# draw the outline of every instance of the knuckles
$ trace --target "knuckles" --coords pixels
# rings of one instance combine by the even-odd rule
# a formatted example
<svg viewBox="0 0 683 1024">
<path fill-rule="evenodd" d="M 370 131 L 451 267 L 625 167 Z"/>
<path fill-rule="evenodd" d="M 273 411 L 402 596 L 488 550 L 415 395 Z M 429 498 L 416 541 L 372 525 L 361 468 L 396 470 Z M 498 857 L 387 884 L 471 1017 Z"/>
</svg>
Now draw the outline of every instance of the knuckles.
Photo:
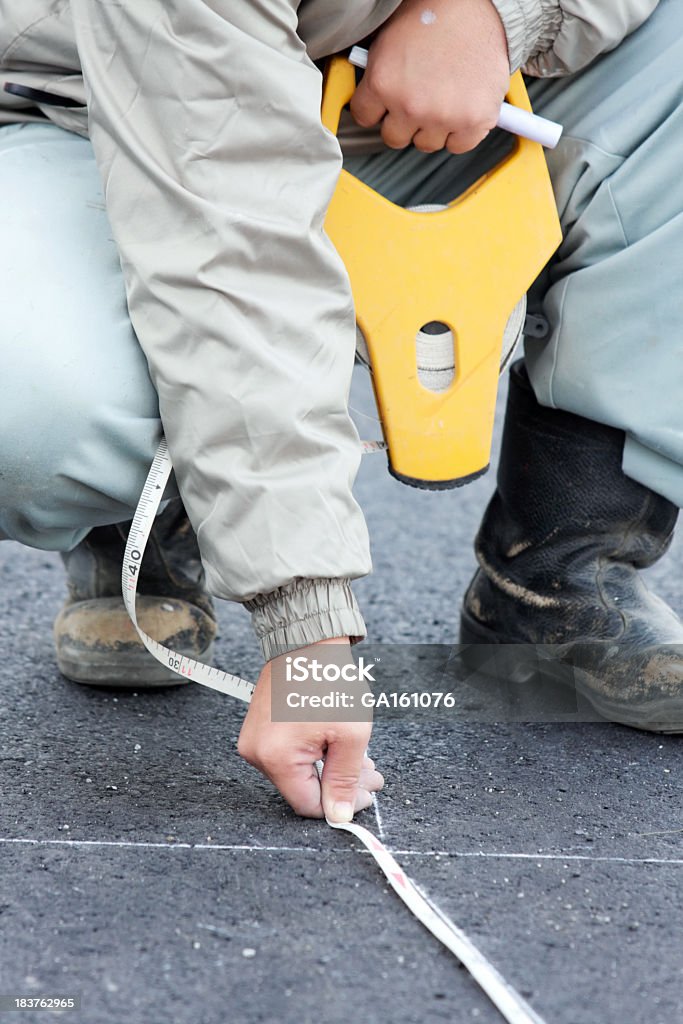
<svg viewBox="0 0 683 1024">
<path fill-rule="evenodd" d="M 351 103 L 351 112 L 354 119 L 359 126 L 366 128 L 372 128 L 377 122 L 378 118 L 374 116 L 371 112 L 364 107 L 360 101 L 357 103 Z"/>
<path fill-rule="evenodd" d="M 256 767 L 259 761 L 257 750 L 257 746 L 249 735 L 245 735 L 243 731 L 238 737 L 237 746 L 237 752 L 243 759 Z"/>
<path fill-rule="evenodd" d="M 489 131 L 485 129 L 480 129 L 451 136 L 447 139 L 446 146 L 447 150 L 454 155 L 458 155 L 466 153 L 476 148 L 488 135 Z"/>
<path fill-rule="evenodd" d="M 274 769 L 286 762 L 286 750 L 282 750 L 271 743 L 265 742 L 263 737 L 247 732 L 239 735 L 237 746 L 237 752 L 245 761 L 268 775 Z"/>
<path fill-rule="evenodd" d="M 313 805 L 307 802 L 288 796 L 287 801 L 294 813 L 301 817 L 316 818 L 323 818 L 323 812 L 319 804 Z"/>
<path fill-rule="evenodd" d="M 334 792 L 336 797 L 347 795 L 352 798 L 354 797 L 359 784 L 359 774 L 339 773 L 326 774 L 324 777 L 324 783 L 326 788 L 331 788 Z"/>
<path fill-rule="evenodd" d="M 433 153 L 438 152 L 444 148 L 445 140 L 437 144 L 424 143 L 414 139 L 414 145 L 420 152 L 427 153 Z"/>
</svg>

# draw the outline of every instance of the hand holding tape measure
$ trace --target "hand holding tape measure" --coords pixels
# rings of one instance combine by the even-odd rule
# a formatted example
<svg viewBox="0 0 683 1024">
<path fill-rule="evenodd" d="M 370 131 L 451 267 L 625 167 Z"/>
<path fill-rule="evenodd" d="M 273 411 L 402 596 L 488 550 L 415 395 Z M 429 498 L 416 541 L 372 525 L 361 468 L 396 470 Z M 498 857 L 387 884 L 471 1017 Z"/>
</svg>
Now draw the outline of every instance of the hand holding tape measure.
<svg viewBox="0 0 683 1024">
<path fill-rule="evenodd" d="M 563 130 L 563 126 L 551 120 L 542 117 L 503 101 L 497 123 L 497 127 L 519 136 L 539 143 L 547 148 L 555 148 L 560 140 Z M 363 69 L 367 67 L 369 52 L 360 46 L 354 46 L 350 51 L 348 59 L 354 66 Z"/>
<path fill-rule="evenodd" d="M 545 1024 L 518 992 L 508 983 L 461 929 L 451 921 L 417 888 L 384 845 L 369 830 L 355 823 L 334 823 L 327 820 L 330 827 L 351 833 L 370 853 L 394 891 L 420 922 L 460 960 L 509 1024 Z M 198 662 L 167 648 L 153 639 L 141 629 L 136 617 L 136 592 L 145 548 L 172 469 L 172 465 L 166 442 L 162 440 L 149 472 L 128 536 L 122 568 L 122 591 L 123 601 L 142 642 L 154 657 L 188 679 L 249 703 L 255 687 L 251 682 L 216 668 Z M 380 450 L 384 447 L 376 442 L 364 442 L 362 448 L 364 455 Z M 322 762 L 315 762 L 319 777 L 323 769 Z"/>
</svg>

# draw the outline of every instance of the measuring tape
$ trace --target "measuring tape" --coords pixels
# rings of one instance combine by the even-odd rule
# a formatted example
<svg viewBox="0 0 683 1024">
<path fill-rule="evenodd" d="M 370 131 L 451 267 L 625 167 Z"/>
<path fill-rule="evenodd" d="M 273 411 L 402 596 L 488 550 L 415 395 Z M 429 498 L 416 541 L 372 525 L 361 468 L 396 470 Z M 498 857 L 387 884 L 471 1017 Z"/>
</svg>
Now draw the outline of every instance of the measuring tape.
<svg viewBox="0 0 683 1024">
<path fill-rule="evenodd" d="M 153 639 L 141 629 L 137 621 L 136 608 L 136 598 L 137 584 L 144 553 L 154 521 L 173 467 L 165 439 L 162 439 L 155 456 L 138 503 L 126 544 L 122 568 L 122 593 L 124 604 L 141 640 L 150 653 L 160 662 L 175 672 L 191 681 L 196 682 L 247 702 L 251 700 L 254 684 L 242 678 L 204 664 L 174 651 Z M 370 454 L 387 449 L 384 441 L 361 441 L 362 454 Z"/>
<path fill-rule="evenodd" d="M 419 921 L 456 956 L 473 977 L 509 1024 L 545 1024 L 542 1019 L 473 944 L 464 932 L 451 921 L 418 889 L 384 845 L 367 829 L 355 823 L 336 823 L 328 821 L 330 827 L 348 832 L 355 836 L 371 854 L 394 891 Z M 150 470 L 131 527 L 125 550 L 122 572 L 122 593 L 125 606 L 143 644 L 158 661 L 190 680 L 249 703 L 254 689 L 254 684 L 240 677 L 206 665 L 176 652 L 154 640 L 139 627 L 136 615 L 136 591 L 145 548 L 172 469 L 172 464 L 166 443 L 162 439 Z M 384 442 L 364 441 L 360 444 L 364 455 L 387 449 Z M 322 761 L 315 764 L 320 777 L 322 771 Z"/>
</svg>

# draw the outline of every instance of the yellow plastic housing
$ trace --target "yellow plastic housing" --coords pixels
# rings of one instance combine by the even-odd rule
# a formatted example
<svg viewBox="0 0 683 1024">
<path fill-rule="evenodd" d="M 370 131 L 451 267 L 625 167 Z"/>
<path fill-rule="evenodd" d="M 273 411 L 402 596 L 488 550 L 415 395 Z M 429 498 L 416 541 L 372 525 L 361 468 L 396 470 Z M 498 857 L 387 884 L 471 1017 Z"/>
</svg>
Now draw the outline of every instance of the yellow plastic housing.
<svg viewBox="0 0 683 1024">
<path fill-rule="evenodd" d="M 397 206 L 343 170 L 328 211 L 326 229 L 346 265 L 354 296 L 357 320 L 367 342 L 375 394 L 393 474 L 408 483 L 425 488 L 450 488 L 485 472 L 489 462 L 503 336 L 508 317 L 561 242 L 561 230 L 543 150 L 539 144 L 519 138 L 510 154 L 441 212 L 412 212 Z M 430 320 L 447 324 L 455 339 L 455 376 L 448 390 L 437 394 L 420 384 L 417 371 L 416 334 Z M 339 56 L 328 63 L 322 105 L 322 122 L 332 133 L 337 133 L 341 111 L 355 91 L 355 68 Z M 512 78 L 507 101 L 526 110 L 532 109 L 520 73 Z"/>
</svg>

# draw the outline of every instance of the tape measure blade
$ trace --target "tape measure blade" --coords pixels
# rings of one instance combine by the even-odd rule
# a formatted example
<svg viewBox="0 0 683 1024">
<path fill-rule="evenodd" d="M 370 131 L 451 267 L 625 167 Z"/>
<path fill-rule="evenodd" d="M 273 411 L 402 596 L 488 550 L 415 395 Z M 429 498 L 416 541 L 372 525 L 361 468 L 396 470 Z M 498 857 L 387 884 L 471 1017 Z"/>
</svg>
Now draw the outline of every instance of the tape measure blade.
<svg viewBox="0 0 683 1024">
<path fill-rule="evenodd" d="M 372 454 L 387 450 L 388 446 L 385 441 L 369 441 L 361 441 L 361 450 L 363 455 Z"/>
<path fill-rule="evenodd" d="M 136 606 L 137 585 L 144 553 L 172 468 L 170 455 L 164 438 L 160 444 L 153 461 L 136 510 L 126 544 L 121 577 L 123 602 L 142 642 L 153 657 L 175 673 L 192 681 L 249 703 L 254 687 L 250 682 L 202 663 L 168 648 L 148 635 L 140 626 L 137 619 Z"/>
<path fill-rule="evenodd" d="M 393 889 L 418 920 L 458 958 L 510 1024 L 545 1024 L 542 1020 L 504 979 L 460 929 L 452 922 L 419 891 L 384 845 L 368 830 L 354 823 L 330 823 L 331 827 L 349 832 L 359 839 L 372 855 Z M 121 578 L 123 601 L 131 619 L 144 645 L 156 659 L 180 675 L 215 690 L 248 702 L 255 688 L 250 682 L 175 652 L 149 636 L 138 624 L 135 604 L 139 574 L 144 552 L 172 467 L 166 444 L 162 440 L 142 492 L 152 494 L 148 502 L 138 504 L 126 544 Z M 381 450 L 387 446 L 381 442 L 363 442 L 364 452 Z M 318 773 L 322 774 L 323 762 L 316 762 Z"/>
<path fill-rule="evenodd" d="M 150 638 L 140 627 L 137 618 L 135 605 L 139 570 L 153 524 L 173 467 L 165 438 L 162 438 L 149 471 L 133 520 L 126 545 L 122 570 L 122 591 L 124 603 L 138 634 L 148 650 L 158 661 L 178 674 L 210 688 L 248 702 L 251 698 L 254 687 L 252 683 L 239 677 L 205 665 L 171 650 Z M 365 441 L 361 443 L 363 455 L 385 450 L 387 446 L 384 441 Z"/>
<path fill-rule="evenodd" d="M 371 854 L 392 888 L 412 913 L 465 967 L 509 1024 L 546 1024 L 523 998 L 502 976 L 460 928 L 426 897 L 405 873 L 393 856 L 373 834 L 363 827 L 354 823 L 334 823 L 327 821 L 331 827 L 349 832 L 362 842 Z"/>
<path fill-rule="evenodd" d="M 513 1024 L 545 1024 L 545 1022 L 517 991 L 507 982 L 495 967 L 474 944 L 469 938 L 430 898 L 422 889 L 413 883 L 414 888 L 431 912 L 435 920 L 447 931 L 448 935 L 456 938 L 459 951 L 456 954 L 502 1014 Z M 450 943 L 442 938 L 441 941 L 450 948 Z"/>
</svg>

